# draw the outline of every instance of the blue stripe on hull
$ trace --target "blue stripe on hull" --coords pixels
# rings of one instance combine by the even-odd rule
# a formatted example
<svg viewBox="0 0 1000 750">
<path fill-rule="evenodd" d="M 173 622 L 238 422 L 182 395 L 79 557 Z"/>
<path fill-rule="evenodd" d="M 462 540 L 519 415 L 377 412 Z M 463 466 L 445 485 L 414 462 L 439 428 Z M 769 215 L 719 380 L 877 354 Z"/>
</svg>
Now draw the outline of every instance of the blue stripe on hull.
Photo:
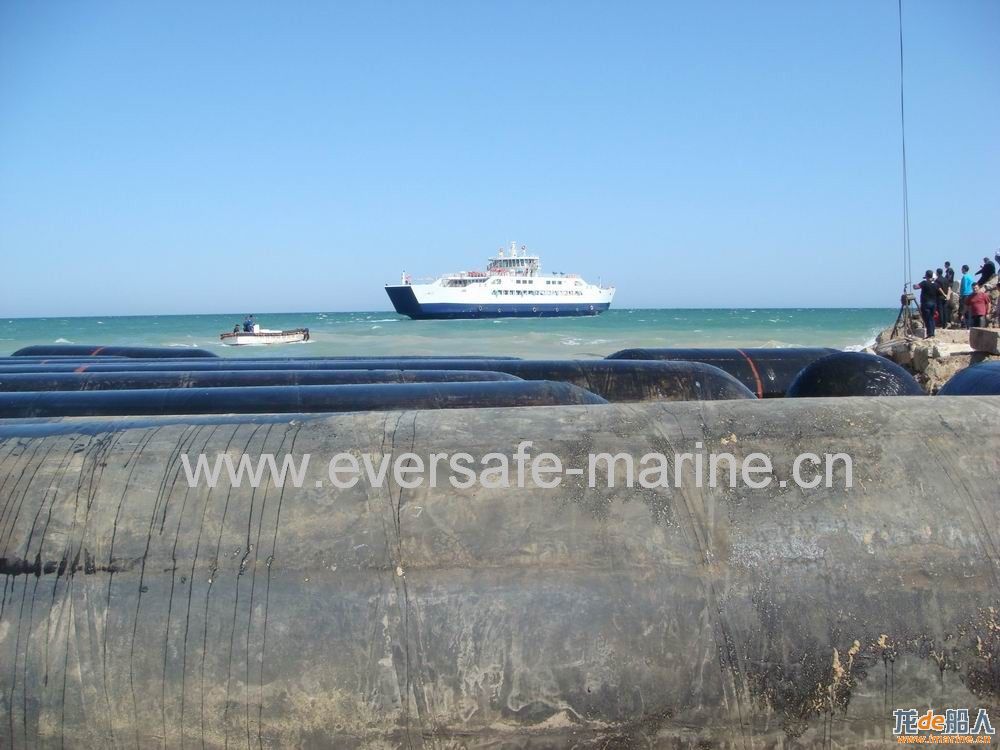
<svg viewBox="0 0 1000 750">
<path fill-rule="evenodd" d="M 397 312 L 413 319 L 464 319 L 487 318 L 592 316 L 608 310 L 611 303 L 589 304 L 504 304 L 484 305 L 438 304 L 419 304 L 411 288 L 403 286 L 385 288 Z"/>
<path fill-rule="evenodd" d="M 423 305 L 417 313 L 405 313 L 413 319 L 464 319 L 487 318 L 594 316 L 608 309 L 610 304 L 594 304 L 592 311 L 589 306 L 545 305 L 531 306 L 507 305 L 496 308 L 484 306 L 482 310 L 477 307 L 445 304 L 433 305 Z"/>
</svg>

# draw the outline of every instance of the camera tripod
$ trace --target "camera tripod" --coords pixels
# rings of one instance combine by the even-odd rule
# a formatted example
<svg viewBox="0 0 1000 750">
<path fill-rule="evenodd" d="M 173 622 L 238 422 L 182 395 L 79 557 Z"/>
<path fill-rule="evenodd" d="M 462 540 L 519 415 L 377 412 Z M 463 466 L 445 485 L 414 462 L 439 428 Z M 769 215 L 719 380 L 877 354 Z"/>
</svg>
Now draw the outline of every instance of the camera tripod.
<svg viewBox="0 0 1000 750">
<path fill-rule="evenodd" d="M 920 313 L 916 306 L 915 298 L 914 294 L 905 290 L 900 299 L 900 309 L 896 320 L 892 330 L 891 337 L 895 338 L 898 330 L 902 329 L 903 335 L 912 335 L 916 328 L 924 326 Z"/>
</svg>

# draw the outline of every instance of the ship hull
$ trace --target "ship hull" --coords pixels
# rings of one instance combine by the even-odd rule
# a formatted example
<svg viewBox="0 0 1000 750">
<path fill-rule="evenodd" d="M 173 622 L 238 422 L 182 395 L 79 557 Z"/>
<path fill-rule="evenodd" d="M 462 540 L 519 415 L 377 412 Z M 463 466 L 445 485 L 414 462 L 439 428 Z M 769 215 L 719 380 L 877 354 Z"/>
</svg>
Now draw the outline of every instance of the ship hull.
<svg viewBox="0 0 1000 750">
<path fill-rule="evenodd" d="M 469 303 L 419 302 L 410 285 L 386 286 L 387 293 L 397 313 L 404 315 L 416 320 L 439 319 L 479 319 L 533 317 L 564 317 L 595 316 L 609 309 L 611 302 L 599 302 L 591 303 L 571 301 L 567 302 L 526 304 L 497 302 Z"/>
</svg>

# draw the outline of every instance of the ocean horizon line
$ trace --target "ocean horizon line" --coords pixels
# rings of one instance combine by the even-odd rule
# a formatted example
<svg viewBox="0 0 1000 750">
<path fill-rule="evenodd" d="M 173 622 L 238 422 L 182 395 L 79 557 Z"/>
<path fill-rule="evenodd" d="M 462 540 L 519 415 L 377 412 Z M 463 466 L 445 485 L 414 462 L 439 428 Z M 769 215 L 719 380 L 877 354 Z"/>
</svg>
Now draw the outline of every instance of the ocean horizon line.
<svg viewBox="0 0 1000 750">
<path fill-rule="evenodd" d="M 0 320 L 15 321 L 67 319 L 132 318 L 200 317 L 217 316 L 237 316 L 241 318 L 249 313 L 258 317 L 268 315 L 300 315 L 335 314 L 339 315 L 362 314 L 384 314 L 397 316 L 404 320 L 408 317 L 400 314 L 394 310 L 382 308 L 382 309 L 326 310 L 281 310 L 252 312 L 226 311 L 219 312 L 98 314 L 0 315 Z M 726 306 L 722 307 L 616 307 L 602 314 L 630 311 L 676 311 L 681 312 L 726 311 L 871 311 L 898 310 L 893 306 Z M 552 318 L 532 317 L 525 317 L 518 320 L 553 320 Z M 439 322 L 455 322 L 461 319 L 438 321 Z M 598 316 L 578 316 L 582 318 Z"/>
</svg>

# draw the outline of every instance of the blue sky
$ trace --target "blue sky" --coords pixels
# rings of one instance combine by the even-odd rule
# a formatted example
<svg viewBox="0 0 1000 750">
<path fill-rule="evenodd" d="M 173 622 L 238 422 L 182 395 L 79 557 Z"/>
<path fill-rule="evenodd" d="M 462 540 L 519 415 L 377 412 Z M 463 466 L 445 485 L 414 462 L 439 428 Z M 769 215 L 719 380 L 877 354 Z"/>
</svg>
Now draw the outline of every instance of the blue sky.
<svg viewBox="0 0 1000 750">
<path fill-rule="evenodd" d="M 541 252 L 545 267 L 616 283 L 618 307 L 817 306 L 893 306 L 902 286 L 897 20 L 895 0 L 840 2 L 396 2 L 6 2 L 0 14 L 0 316 L 388 309 L 382 285 L 404 269 L 416 276 L 479 267 L 495 248 L 513 239 Z M 973 265 L 1000 246 L 1000 7 L 996 0 L 904 0 L 908 146 L 914 275 L 945 260 Z"/>
</svg>

